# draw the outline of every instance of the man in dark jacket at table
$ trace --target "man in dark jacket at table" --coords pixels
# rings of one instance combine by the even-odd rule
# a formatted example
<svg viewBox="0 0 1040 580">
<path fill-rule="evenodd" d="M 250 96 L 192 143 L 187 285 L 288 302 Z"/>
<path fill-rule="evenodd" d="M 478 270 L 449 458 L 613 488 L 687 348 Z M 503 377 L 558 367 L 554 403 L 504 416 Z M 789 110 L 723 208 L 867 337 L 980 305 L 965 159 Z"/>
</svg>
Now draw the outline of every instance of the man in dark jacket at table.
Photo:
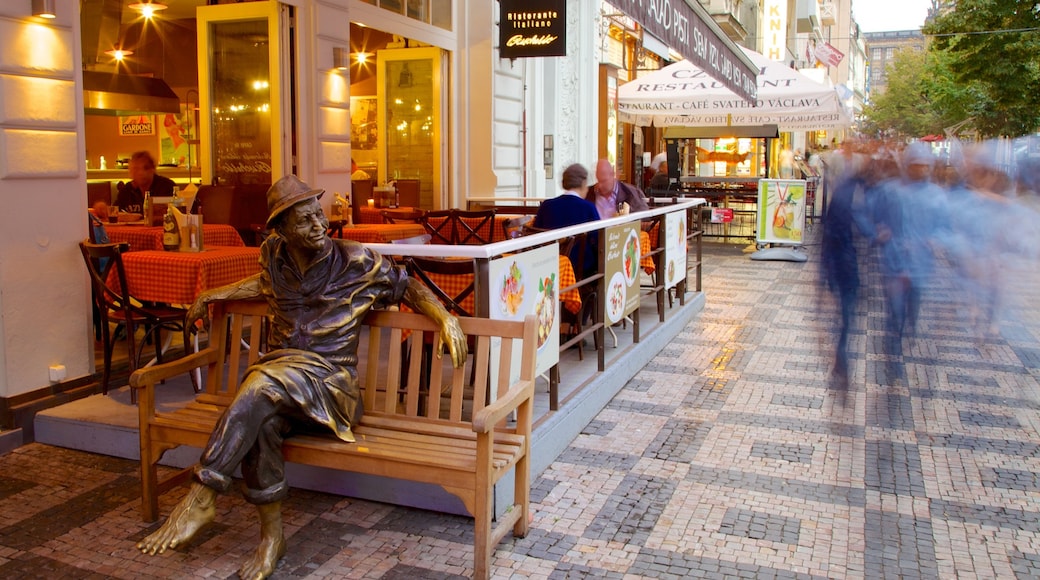
<svg viewBox="0 0 1040 580">
<path fill-rule="evenodd" d="M 618 210 L 623 204 L 627 204 L 628 211 L 633 212 L 644 211 L 648 209 L 648 204 L 641 190 L 635 186 L 617 180 L 613 165 L 606 159 L 600 159 L 597 164 L 596 171 L 597 184 L 590 187 L 586 195 L 586 199 L 594 203 L 601 218 L 606 219 L 618 216 Z"/>
<path fill-rule="evenodd" d="M 601 219 L 594 203 L 583 198 L 588 189 L 588 171 L 580 164 L 572 164 L 565 169 L 561 178 L 561 186 L 565 191 L 555 198 L 547 199 L 541 203 L 533 221 L 533 227 L 547 229 L 556 229 Z M 595 231 L 590 233 L 586 240 L 586 251 L 583 258 L 583 272 L 574 272 L 582 277 L 587 277 L 597 271 L 598 238 Z M 576 266 L 581 255 L 576 253 L 580 248 L 574 247 L 570 256 L 572 264 Z"/>
<path fill-rule="evenodd" d="M 156 174 L 156 166 L 154 158 L 148 151 L 139 151 L 132 154 L 129 161 L 128 170 L 130 181 L 123 185 L 118 192 L 116 204 L 122 212 L 126 212 L 143 214 L 143 203 L 146 192 L 150 192 L 151 197 L 171 197 L 177 188 L 175 183 L 170 179 Z"/>
<path fill-rule="evenodd" d="M 328 222 L 317 199 L 324 193 L 291 175 L 278 180 L 267 192 L 268 228 L 275 232 L 262 243 L 260 255 L 261 272 L 240 282 L 201 293 L 189 311 L 186 324 L 207 321 L 208 304 L 217 301 L 265 297 L 272 314 L 268 341 L 269 351 L 247 370 L 237 395 L 218 422 L 195 470 L 191 488 L 160 528 L 136 545 L 144 553 L 155 554 L 184 544 L 215 517 L 215 495 L 230 488 L 232 475 L 239 465 L 245 485 L 244 498 L 258 506 L 261 526 L 260 545 L 238 572 L 243 580 L 269 577 L 285 551 L 280 502 L 288 495 L 281 442 L 295 428 L 327 430 L 345 442 L 355 442 L 352 430 L 362 413 L 356 366 L 361 322 L 369 309 L 403 303 L 437 321 L 442 329 L 437 354 L 446 343 L 455 367 L 461 367 L 467 356 L 466 338 L 457 322 L 424 285 L 410 278 L 390 260 L 354 241 L 327 238 Z"/>
</svg>

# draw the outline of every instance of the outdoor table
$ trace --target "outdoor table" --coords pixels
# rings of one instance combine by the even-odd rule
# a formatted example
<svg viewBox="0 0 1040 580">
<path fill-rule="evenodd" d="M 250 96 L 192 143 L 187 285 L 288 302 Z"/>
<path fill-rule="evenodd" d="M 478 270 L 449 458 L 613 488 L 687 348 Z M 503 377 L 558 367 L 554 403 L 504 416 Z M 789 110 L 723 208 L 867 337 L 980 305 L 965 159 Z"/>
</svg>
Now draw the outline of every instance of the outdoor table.
<svg viewBox="0 0 1040 580">
<path fill-rule="evenodd" d="M 390 243 L 394 240 L 404 239 L 424 234 L 426 229 L 420 224 L 410 224 L 406 223 L 394 224 L 361 224 L 350 227 L 344 226 L 340 229 L 339 224 L 334 225 L 330 223 L 330 228 L 334 230 L 336 237 L 352 240 L 363 243 Z"/>
<path fill-rule="evenodd" d="M 138 300 L 170 304 L 192 304 L 197 296 L 203 291 L 239 281 L 260 272 L 259 255 L 260 249 L 256 247 L 221 247 L 213 246 L 198 252 L 173 252 L 150 250 L 126 253 L 122 256 L 130 293 Z M 115 285 L 119 283 L 110 276 L 109 283 Z"/>
<path fill-rule="evenodd" d="M 114 243 L 128 242 L 130 251 L 163 250 L 162 236 L 164 229 L 160 226 L 112 224 L 106 224 L 105 229 L 110 241 Z M 203 224 L 203 247 L 211 247 L 241 247 L 245 245 L 238 231 L 230 225 L 224 224 Z"/>
</svg>

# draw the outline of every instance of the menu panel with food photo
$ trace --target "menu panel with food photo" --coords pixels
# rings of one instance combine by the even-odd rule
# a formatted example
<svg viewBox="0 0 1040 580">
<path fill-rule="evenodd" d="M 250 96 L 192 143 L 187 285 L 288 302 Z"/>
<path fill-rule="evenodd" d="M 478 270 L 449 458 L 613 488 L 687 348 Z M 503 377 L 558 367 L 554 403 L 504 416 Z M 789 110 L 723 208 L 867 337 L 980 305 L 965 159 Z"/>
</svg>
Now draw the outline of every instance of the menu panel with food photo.
<svg viewBox="0 0 1040 580">
<path fill-rule="evenodd" d="M 559 361 L 559 311 L 560 307 L 559 286 L 559 256 L 558 243 L 489 261 L 491 319 L 522 320 L 530 313 L 538 318 L 538 343 L 537 370 L 539 374 L 547 371 Z"/>
<path fill-rule="evenodd" d="M 606 230 L 606 256 L 605 275 L 607 282 L 605 301 L 606 319 L 612 324 L 619 322 L 639 307 L 639 287 L 640 279 L 639 264 L 642 253 L 639 235 L 639 222 L 612 226 Z"/>
<path fill-rule="evenodd" d="M 687 277 L 687 240 L 686 236 L 687 216 L 685 209 L 666 214 L 664 221 L 665 275 L 665 286 L 668 290 Z"/>
</svg>

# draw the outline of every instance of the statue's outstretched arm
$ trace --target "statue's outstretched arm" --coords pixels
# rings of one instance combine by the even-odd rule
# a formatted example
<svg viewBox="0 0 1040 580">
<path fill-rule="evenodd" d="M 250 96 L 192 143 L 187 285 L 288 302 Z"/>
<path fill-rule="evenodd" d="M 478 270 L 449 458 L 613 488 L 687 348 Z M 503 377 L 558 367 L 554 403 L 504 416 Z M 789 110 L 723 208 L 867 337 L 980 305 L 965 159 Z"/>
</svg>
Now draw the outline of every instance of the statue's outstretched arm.
<svg viewBox="0 0 1040 580">
<path fill-rule="evenodd" d="M 196 299 L 188 311 L 185 324 L 192 326 L 199 320 L 203 321 L 204 328 L 209 329 L 208 304 L 218 301 L 234 300 L 256 298 L 261 296 L 260 281 L 259 273 L 234 283 L 204 291 Z"/>
<path fill-rule="evenodd" d="M 448 347 L 454 367 L 461 368 L 464 364 L 468 354 L 466 337 L 461 328 L 456 317 L 449 313 L 431 291 L 419 281 L 410 278 L 403 298 L 403 302 L 415 310 L 431 318 L 441 326 L 440 338 L 434 352 L 440 357 L 444 344 Z"/>
</svg>

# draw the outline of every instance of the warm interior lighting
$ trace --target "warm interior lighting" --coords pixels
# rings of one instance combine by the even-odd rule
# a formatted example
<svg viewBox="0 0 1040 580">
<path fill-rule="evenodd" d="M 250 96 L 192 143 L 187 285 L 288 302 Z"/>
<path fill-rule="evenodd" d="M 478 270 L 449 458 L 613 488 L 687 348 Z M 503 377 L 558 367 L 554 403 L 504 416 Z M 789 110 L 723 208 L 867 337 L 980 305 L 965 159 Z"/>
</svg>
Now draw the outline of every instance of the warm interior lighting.
<svg viewBox="0 0 1040 580">
<path fill-rule="evenodd" d="M 365 52 L 358 52 L 355 57 L 358 64 L 366 64 L 368 61 L 369 53 Z"/>
<path fill-rule="evenodd" d="M 133 54 L 133 51 L 129 50 L 117 49 L 112 49 L 104 52 L 105 54 L 111 56 L 117 61 L 122 61 L 125 57 Z"/>
<path fill-rule="evenodd" d="M 49 19 L 56 18 L 55 0 L 32 0 L 32 10 L 33 16 Z"/>
<path fill-rule="evenodd" d="M 141 13 L 143 17 L 147 19 L 152 17 L 154 13 L 168 8 L 168 6 L 160 2 L 136 2 L 128 5 L 128 7 Z"/>
</svg>

